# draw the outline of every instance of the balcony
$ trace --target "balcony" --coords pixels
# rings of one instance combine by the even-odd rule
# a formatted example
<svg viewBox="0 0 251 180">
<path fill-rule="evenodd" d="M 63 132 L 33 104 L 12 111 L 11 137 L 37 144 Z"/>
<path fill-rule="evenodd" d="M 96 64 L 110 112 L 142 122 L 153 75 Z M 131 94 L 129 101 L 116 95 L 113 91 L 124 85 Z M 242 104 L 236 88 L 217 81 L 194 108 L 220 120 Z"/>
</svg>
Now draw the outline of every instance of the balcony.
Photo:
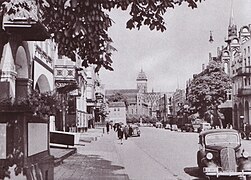
<svg viewBox="0 0 251 180">
<path fill-rule="evenodd" d="M 56 87 L 59 92 L 65 93 L 78 89 L 79 85 L 77 79 L 76 71 L 75 66 L 71 65 L 55 65 L 55 83 Z"/>
<path fill-rule="evenodd" d="M 47 29 L 40 21 L 42 12 L 39 9 L 38 5 L 37 5 L 35 0 L 30 0 L 26 2 L 28 5 L 30 9 L 29 11 L 22 7 L 13 5 L 17 9 L 15 13 L 16 14 L 10 13 L 6 13 L 3 18 L 3 28 L 8 33 L 20 35 L 22 38 L 22 40 L 29 41 L 43 41 L 49 38 L 50 38 L 50 34 L 48 33 Z"/>
<path fill-rule="evenodd" d="M 237 96 L 239 97 L 243 96 L 247 96 L 251 95 L 251 88 L 240 88 L 239 87 Z"/>
</svg>

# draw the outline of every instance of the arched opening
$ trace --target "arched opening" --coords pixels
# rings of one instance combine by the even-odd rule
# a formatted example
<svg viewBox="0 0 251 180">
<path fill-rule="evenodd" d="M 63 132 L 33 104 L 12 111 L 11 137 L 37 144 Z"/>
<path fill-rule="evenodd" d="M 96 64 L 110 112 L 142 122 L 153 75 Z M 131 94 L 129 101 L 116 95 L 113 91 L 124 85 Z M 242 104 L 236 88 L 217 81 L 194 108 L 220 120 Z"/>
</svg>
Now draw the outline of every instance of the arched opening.
<svg viewBox="0 0 251 180">
<path fill-rule="evenodd" d="M 48 80 L 46 76 L 44 75 L 40 75 L 36 83 L 35 88 L 38 92 L 43 93 L 50 91 L 51 91 L 50 85 Z"/>
<path fill-rule="evenodd" d="M 15 68 L 17 73 L 16 80 L 16 97 L 17 99 L 27 97 L 28 93 L 29 94 L 31 87 L 31 81 L 29 78 L 29 65 L 26 53 L 24 47 L 21 46 L 17 49 L 15 63 Z"/>
<path fill-rule="evenodd" d="M 249 123 L 249 105 L 248 101 L 245 101 L 245 106 L 244 117 L 244 121 L 248 123 Z"/>
</svg>

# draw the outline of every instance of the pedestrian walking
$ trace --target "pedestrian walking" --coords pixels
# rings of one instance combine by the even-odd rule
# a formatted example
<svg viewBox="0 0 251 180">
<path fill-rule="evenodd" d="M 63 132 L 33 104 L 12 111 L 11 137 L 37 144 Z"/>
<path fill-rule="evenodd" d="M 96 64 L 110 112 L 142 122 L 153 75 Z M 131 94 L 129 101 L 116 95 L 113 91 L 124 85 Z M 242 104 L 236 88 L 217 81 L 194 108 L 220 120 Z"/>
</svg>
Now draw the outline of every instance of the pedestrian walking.
<svg viewBox="0 0 251 180">
<path fill-rule="evenodd" d="M 107 134 L 109 134 L 109 132 L 110 126 L 108 122 L 107 122 L 106 126 Z"/>
<path fill-rule="evenodd" d="M 113 126 L 114 131 L 116 131 L 117 124 L 115 123 Z"/>
<path fill-rule="evenodd" d="M 125 125 L 123 129 L 123 134 L 125 135 L 125 139 L 126 141 L 129 135 L 129 130 L 128 125 Z"/>
<path fill-rule="evenodd" d="M 133 133 L 133 130 L 131 125 L 129 125 L 129 137 L 131 137 Z"/>
<path fill-rule="evenodd" d="M 123 143 L 123 130 L 121 126 L 119 125 L 118 124 L 117 129 L 118 134 L 117 134 L 119 139 L 121 142 L 122 145 Z"/>
</svg>

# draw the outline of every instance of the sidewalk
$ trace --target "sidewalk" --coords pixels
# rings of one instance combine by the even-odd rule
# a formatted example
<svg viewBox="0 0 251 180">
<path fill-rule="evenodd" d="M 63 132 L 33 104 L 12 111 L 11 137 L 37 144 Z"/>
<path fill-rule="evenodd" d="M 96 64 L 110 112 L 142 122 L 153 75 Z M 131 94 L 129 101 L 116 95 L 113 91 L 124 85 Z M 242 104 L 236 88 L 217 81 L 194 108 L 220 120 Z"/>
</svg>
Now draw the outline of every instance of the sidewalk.
<svg viewBox="0 0 251 180">
<path fill-rule="evenodd" d="M 76 145 L 77 152 L 69 157 L 63 160 L 63 161 L 59 166 L 55 167 L 54 172 L 54 179 L 57 180 L 65 179 L 66 180 L 75 180 L 79 179 L 80 180 L 84 179 L 97 180 L 101 179 L 128 180 L 129 178 L 126 172 L 122 161 L 117 152 L 116 143 L 120 143 L 118 142 L 116 134 L 111 130 L 110 134 L 103 133 L 103 129 L 91 129 L 88 133 L 90 137 L 97 137 L 97 139 L 90 142 L 80 141 L 80 145 Z M 87 134 L 83 135 L 87 137 Z"/>
<path fill-rule="evenodd" d="M 51 144 L 50 151 L 51 155 L 54 156 L 55 160 L 54 161 L 54 165 L 57 166 L 61 163 L 63 162 L 63 160 L 67 158 L 77 152 L 77 147 L 73 146 L 75 147 L 66 148 L 68 147 L 64 145 L 59 145 L 53 144 L 52 146 Z M 98 139 L 99 138 L 103 136 L 103 132 L 104 132 L 103 128 L 98 128 L 94 129 L 89 129 L 88 132 L 82 133 L 80 136 L 79 142 L 78 146 L 85 146 L 86 143 L 90 143 L 93 141 L 97 141 Z"/>
</svg>

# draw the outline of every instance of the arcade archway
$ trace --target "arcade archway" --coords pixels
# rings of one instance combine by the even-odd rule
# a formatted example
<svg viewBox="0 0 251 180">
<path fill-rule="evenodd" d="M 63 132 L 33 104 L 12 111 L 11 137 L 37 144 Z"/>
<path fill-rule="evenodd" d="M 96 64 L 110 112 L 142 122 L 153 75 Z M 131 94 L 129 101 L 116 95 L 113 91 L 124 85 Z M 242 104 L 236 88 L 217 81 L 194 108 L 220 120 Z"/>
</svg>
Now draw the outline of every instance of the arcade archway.
<svg viewBox="0 0 251 180">
<path fill-rule="evenodd" d="M 27 55 L 23 46 L 19 46 L 16 52 L 15 64 L 15 68 L 17 73 L 16 80 L 16 98 L 22 98 L 27 97 L 28 93 L 30 92 L 31 84 L 32 81 L 29 76 L 30 67 L 29 66 Z"/>
<path fill-rule="evenodd" d="M 46 76 L 42 74 L 43 75 L 40 75 L 35 85 L 35 89 L 41 93 L 45 93 L 46 92 L 51 91 L 50 85 L 48 80 Z"/>
</svg>

